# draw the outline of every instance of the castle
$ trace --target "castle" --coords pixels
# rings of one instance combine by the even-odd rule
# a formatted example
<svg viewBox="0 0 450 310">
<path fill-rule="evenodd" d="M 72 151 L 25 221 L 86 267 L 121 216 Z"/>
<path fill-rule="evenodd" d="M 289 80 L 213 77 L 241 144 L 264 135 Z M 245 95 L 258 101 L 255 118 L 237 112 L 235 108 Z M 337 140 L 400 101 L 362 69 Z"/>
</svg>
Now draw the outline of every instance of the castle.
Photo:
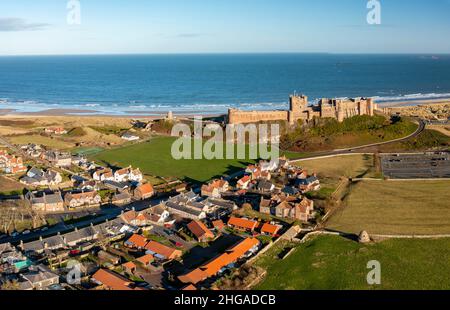
<svg viewBox="0 0 450 310">
<path fill-rule="evenodd" d="M 255 123 L 265 121 L 287 121 L 291 124 L 295 124 L 298 120 L 309 121 L 315 117 L 322 118 L 332 118 L 336 119 L 340 122 L 347 118 L 359 115 L 368 115 L 373 116 L 376 106 L 372 98 L 346 99 L 320 99 L 317 105 L 308 106 L 308 97 L 303 95 L 290 95 L 290 108 L 288 111 L 284 110 L 268 111 L 244 111 L 236 109 L 229 109 L 228 114 L 228 124 L 234 124 Z"/>
</svg>

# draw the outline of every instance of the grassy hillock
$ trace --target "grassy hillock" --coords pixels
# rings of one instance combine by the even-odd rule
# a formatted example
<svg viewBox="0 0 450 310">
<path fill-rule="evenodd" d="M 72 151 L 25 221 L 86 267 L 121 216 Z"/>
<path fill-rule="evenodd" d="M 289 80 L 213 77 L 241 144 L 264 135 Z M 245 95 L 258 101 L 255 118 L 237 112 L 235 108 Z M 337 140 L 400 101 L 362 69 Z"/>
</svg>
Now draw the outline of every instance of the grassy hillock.
<svg viewBox="0 0 450 310">
<path fill-rule="evenodd" d="M 450 258 L 450 238 L 431 240 L 409 240 L 403 239 L 389 240 L 374 244 L 363 245 L 350 240 L 335 236 L 321 236 L 298 246 L 280 242 L 264 254 L 255 262 L 256 266 L 267 270 L 267 274 L 263 281 L 257 285 L 256 289 L 267 290 L 388 290 L 396 289 L 401 290 L 450 289 L 450 283 L 448 277 L 450 266 L 448 262 Z M 369 271 L 367 267 L 368 261 L 377 260 L 381 265 L 381 285 L 368 285 L 366 278 Z M 280 253 L 284 253 L 292 246 L 296 247 L 293 253 L 285 259 L 280 259 Z"/>
<path fill-rule="evenodd" d="M 396 117 L 398 118 L 387 119 L 383 116 L 378 115 L 374 116 L 365 116 L 367 115 L 348 118 L 341 123 L 334 119 L 315 119 L 310 123 L 306 125 L 300 124 L 295 130 L 284 135 L 281 140 L 281 144 L 282 148 L 298 152 L 313 151 L 320 151 L 359 146 L 367 144 L 382 142 L 404 137 L 413 133 L 418 128 L 416 124 L 407 119 Z"/>
</svg>

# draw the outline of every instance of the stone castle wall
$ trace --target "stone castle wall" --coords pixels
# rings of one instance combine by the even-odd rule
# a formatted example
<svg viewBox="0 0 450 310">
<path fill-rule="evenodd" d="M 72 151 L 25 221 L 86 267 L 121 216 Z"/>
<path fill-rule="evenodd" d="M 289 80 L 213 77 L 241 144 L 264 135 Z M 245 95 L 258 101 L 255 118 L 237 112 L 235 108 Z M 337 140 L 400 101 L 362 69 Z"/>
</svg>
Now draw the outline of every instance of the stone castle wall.
<svg viewBox="0 0 450 310">
<path fill-rule="evenodd" d="M 291 124 L 295 124 L 299 120 L 309 121 L 316 117 L 325 118 L 334 118 L 341 122 L 347 118 L 359 115 L 369 115 L 373 116 L 376 105 L 372 99 L 321 99 L 318 104 L 312 106 L 308 105 L 308 97 L 302 95 L 300 96 L 294 95 L 290 97 L 290 107 L 288 111 L 243 111 L 231 108 L 228 112 L 228 124 L 238 124 L 253 123 L 265 121 L 287 121 Z"/>
</svg>

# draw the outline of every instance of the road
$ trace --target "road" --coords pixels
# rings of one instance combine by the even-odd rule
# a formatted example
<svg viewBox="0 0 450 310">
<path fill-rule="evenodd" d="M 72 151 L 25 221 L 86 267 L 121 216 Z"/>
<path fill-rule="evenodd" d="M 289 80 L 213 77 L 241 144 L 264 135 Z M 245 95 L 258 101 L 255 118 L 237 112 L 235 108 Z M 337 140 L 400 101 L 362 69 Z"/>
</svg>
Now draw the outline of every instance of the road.
<svg viewBox="0 0 450 310">
<path fill-rule="evenodd" d="M 290 160 L 290 162 L 294 163 L 302 160 L 326 156 L 339 155 L 350 154 L 356 151 L 361 151 L 367 149 L 373 148 L 378 146 L 387 145 L 400 142 L 405 141 L 418 136 L 426 129 L 426 123 L 422 119 L 418 120 L 419 126 L 415 132 L 405 137 L 392 140 L 383 142 L 369 144 L 355 147 L 342 149 L 338 149 L 331 151 L 318 152 L 306 157 L 295 159 Z"/>
</svg>

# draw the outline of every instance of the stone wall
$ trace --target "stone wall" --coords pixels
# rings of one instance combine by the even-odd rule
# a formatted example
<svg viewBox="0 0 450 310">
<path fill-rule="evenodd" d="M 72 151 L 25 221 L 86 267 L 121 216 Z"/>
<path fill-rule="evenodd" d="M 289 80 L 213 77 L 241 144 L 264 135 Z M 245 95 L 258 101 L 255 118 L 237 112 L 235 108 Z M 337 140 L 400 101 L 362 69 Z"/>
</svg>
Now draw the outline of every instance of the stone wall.
<svg viewBox="0 0 450 310">
<path fill-rule="evenodd" d="M 291 124 L 295 124 L 299 120 L 309 121 L 316 117 L 327 118 L 334 118 L 341 122 L 345 119 L 358 115 L 369 115 L 373 116 L 376 106 L 372 99 L 358 98 L 360 99 L 321 99 L 317 105 L 308 106 L 308 97 L 303 95 L 292 95 L 290 98 L 290 106 L 288 111 L 244 111 L 236 109 L 230 109 L 228 112 L 228 124 L 237 124 L 254 123 L 264 121 L 287 121 Z"/>
</svg>

